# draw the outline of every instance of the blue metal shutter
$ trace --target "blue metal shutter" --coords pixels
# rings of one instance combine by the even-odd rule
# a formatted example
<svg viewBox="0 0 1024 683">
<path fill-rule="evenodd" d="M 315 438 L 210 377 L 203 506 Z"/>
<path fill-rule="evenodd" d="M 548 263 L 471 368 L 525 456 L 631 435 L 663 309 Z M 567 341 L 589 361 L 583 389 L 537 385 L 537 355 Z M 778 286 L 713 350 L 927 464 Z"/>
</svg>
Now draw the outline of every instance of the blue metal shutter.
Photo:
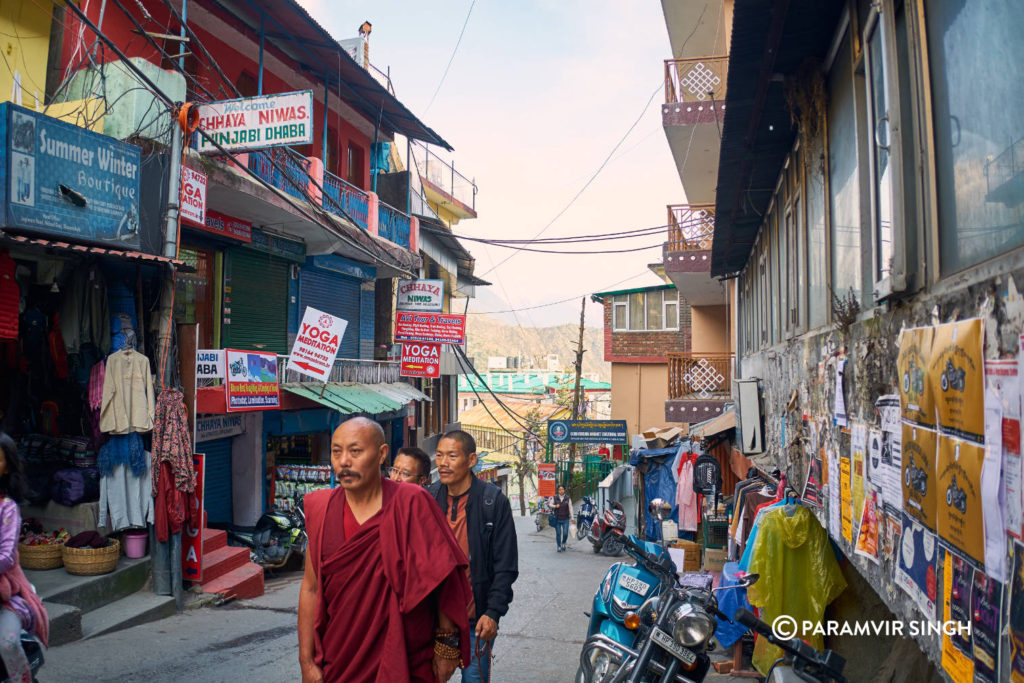
<svg viewBox="0 0 1024 683">
<path fill-rule="evenodd" d="M 312 307 L 340 318 L 345 319 L 348 323 L 338 354 L 338 358 L 359 358 L 360 302 L 360 281 L 356 278 L 339 275 L 315 268 L 304 268 L 301 274 L 299 304 L 300 319 L 307 307 Z"/>
<path fill-rule="evenodd" d="M 228 524 L 233 523 L 232 495 L 231 446 L 233 438 L 225 438 L 196 444 L 196 452 L 205 454 L 204 507 L 207 513 L 209 523 Z"/>
</svg>

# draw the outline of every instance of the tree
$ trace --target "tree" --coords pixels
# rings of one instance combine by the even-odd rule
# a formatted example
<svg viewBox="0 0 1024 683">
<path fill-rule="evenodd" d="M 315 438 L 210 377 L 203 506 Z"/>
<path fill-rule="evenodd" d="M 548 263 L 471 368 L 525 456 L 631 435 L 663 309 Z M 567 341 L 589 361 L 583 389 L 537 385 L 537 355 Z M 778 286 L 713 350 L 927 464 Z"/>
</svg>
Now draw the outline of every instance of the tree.
<svg viewBox="0 0 1024 683">
<path fill-rule="evenodd" d="M 513 463 L 513 468 L 519 484 L 521 515 L 525 517 L 527 513 L 525 490 L 525 482 L 527 478 L 533 478 L 537 471 L 537 467 L 536 463 L 530 456 L 528 452 L 522 450 L 516 445 L 514 447 L 516 459 Z"/>
</svg>

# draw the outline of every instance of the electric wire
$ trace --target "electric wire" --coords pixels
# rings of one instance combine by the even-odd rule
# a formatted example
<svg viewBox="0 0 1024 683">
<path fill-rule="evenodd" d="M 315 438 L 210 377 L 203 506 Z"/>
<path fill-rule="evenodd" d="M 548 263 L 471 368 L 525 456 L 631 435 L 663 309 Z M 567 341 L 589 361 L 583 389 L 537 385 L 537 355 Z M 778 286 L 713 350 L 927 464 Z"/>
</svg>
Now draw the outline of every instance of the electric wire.
<svg viewBox="0 0 1024 683">
<path fill-rule="evenodd" d="M 461 30 L 447 65 L 435 90 L 427 106 L 424 110 L 424 115 L 429 111 L 437 96 L 448 74 L 464 35 L 473 9 L 475 5 L 476 0 L 472 0 Z"/>
</svg>

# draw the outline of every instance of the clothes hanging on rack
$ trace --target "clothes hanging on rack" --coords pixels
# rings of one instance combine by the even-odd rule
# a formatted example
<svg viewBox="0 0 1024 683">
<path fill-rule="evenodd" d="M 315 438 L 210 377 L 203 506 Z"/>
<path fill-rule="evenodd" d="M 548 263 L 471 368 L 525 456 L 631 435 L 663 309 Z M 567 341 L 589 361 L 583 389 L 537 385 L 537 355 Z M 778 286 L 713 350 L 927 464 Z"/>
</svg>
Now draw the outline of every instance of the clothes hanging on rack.
<svg viewBox="0 0 1024 683">
<path fill-rule="evenodd" d="M 8 252 L 4 251 L 0 253 L 0 340 L 17 340 L 18 334 L 20 303 L 20 288 L 16 279 L 17 265 Z"/>
<path fill-rule="evenodd" d="M 72 275 L 69 282 L 61 285 L 63 295 L 60 308 L 61 330 L 68 354 L 77 354 L 83 344 L 92 343 L 105 355 L 111 350 L 109 305 L 105 278 L 97 264 L 77 268 Z"/>
<path fill-rule="evenodd" d="M 107 358 L 102 391 L 100 428 L 104 433 L 123 434 L 131 432 L 147 432 L 153 429 L 154 411 L 154 397 L 153 382 L 149 359 L 144 355 L 133 350 L 124 350 L 113 353 Z"/>
<path fill-rule="evenodd" d="M 128 466 L 134 476 L 142 476 L 146 473 L 148 464 L 148 455 L 145 451 L 141 436 L 137 432 L 121 435 L 111 435 L 110 440 L 99 449 L 97 460 L 97 465 L 101 475 L 105 477 L 111 475 L 117 466 Z"/>
<path fill-rule="evenodd" d="M 698 527 L 699 515 L 698 495 L 693 490 L 693 461 L 684 459 L 681 464 L 676 496 L 676 500 L 678 507 L 678 530 L 696 532 Z"/>
<path fill-rule="evenodd" d="M 192 457 L 191 434 L 182 392 L 175 389 L 164 389 L 157 400 L 155 420 L 152 442 L 153 482 L 153 496 L 159 491 L 161 478 L 164 470 L 158 467 L 160 463 L 167 463 L 176 489 L 188 492 L 195 492 L 195 477 Z"/>
<path fill-rule="evenodd" d="M 145 527 L 147 523 L 154 523 L 153 499 L 151 489 L 151 475 L 146 465 L 141 476 L 134 474 L 129 467 L 119 463 L 109 474 L 103 476 L 100 481 L 99 526 L 107 527 L 111 532 L 133 527 Z"/>
</svg>

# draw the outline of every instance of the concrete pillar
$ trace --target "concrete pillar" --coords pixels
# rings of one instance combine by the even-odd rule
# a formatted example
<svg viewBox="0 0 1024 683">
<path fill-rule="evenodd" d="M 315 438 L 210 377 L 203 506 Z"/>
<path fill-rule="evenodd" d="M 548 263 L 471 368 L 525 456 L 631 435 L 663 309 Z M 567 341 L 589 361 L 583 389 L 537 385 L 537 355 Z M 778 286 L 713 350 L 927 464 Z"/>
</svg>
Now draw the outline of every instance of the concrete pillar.
<svg viewBox="0 0 1024 683">
<path fill-rule="evenodd" d="M 321 188 L 323 187 L 324 175 L 324 165 L 321 159 L 314 157 L 307 157 L 307 170 L 310 180 L 307 188 L 307 192 L 313 202 L 318 205 L 322 205 L 323 201 Z"/>
<path fill-rule="evenodd" d="M 367 208 L 367 232 L 374 235 L 378 235 L 379 215 L 379 198 L 377 194 L 373 192 L 367 192 L 368 197 Z"/>
<path fill-rule="evenodd" d="M 244 414 L 243 422 L 245 431 L 232 439 L 232 515 L 233 523 L 240 526 L 254 526 L 263 512 L 264 464 L 265 441 L 263 433 L 262 414 L 257 411 Z"/>
</svg>

